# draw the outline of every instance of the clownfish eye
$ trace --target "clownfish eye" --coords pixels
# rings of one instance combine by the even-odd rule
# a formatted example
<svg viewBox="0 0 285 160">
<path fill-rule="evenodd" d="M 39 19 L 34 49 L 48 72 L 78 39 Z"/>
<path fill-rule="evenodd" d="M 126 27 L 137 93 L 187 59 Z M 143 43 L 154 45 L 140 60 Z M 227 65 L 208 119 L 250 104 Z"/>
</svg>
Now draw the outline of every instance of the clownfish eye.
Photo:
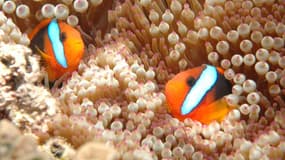
<svg viewBox="0 0 285 160">
<path fill-rule="evenodd" d="M 187 82 L 188 86 L 192 86 L 190 87 L 194 86 L 194 85 L 196 81 L 194 77 L 189 77 L 187 80 Z"/>
<path fill-rule="evenodd" d="M 61 32 L 60 35 L 60 39 L 62 42 L 65 41 L 66 37 L 66 33 L 65 32 Z"/>
<path fill-rule="evenodd" d="M 218 73 L 215 67 L 207 65 L 206 65 L 205 69 L 204 69 L 199 77 L 196 81 L 193 82 L 195 83 L 187 94 L 182 105 L 181 110 L 181 114 L 184 115 L 188 114 L 198 106 L 204 97 L 213 86 L 215 85 L 218 78 Z M 188 84 L 188 81 L 194 81 L 192 80 L 188 80 L 187 82 Z"/>
</svg>

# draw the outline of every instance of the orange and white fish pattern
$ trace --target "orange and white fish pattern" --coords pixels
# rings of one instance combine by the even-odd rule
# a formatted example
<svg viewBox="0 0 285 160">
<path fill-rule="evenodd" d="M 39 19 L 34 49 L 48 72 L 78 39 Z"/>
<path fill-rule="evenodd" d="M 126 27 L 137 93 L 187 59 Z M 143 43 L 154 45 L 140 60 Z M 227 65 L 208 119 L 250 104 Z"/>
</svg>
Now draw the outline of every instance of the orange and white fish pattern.
<svg viewBox="0 0 285 160">
<path fill-rule="evenodd" d="M 231 109 L 227 104 L 223 97 L 231 92 L 232 87 L 230 82 L 226 80 L 223 74 L 223 70 L 219 68 L 209 65 L 202 65 L 202 66 L 190 69 L 179 73 L 172 79 L 168 81 L 165 87 L 165 93 L 168 105 L 168 109 L 171 114 L 176 118 L 180 120 L 184 120 L 186 118 L 190 118 L 201 122 L 207 124 L 215 120 L 220 121 L 224 118 Z"/>
<path fill-rule="evenodd" d="M 82 38 L 80 34 L 76 29 L 62 21 L 54 19 L 46 19 L 36 26 L 33 31 L 28 35 L 31 40 L 30 47 L 35 51 L 41 54 L 44 63 L 46 67 L 46 70 L 48 74 L 49 81 L 54 81 L 60 77 L 67 72 L 71 72 L 77 69 L 79 63 L 83 56 L 84 52 L 84 44 Z"/>
</svg>

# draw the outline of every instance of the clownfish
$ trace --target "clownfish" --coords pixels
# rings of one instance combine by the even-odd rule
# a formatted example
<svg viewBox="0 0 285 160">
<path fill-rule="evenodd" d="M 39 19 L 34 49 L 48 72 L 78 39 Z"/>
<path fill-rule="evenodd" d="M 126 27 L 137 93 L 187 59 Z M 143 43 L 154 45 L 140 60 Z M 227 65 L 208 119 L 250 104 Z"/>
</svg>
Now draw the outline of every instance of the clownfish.
<svg viewBox="0 0 285 160">
<path fill-rule="evenodd" d="M 199 121 L 204 124 L 208 124 L 214 120 L 221 121 L 227 114 L 231 109 L 223 97 L 226 95 L 231 93 L 232 86 L 230 82 L 223 76 L 224 71 L 220 68 L 209 65 L 202 65 L 202 66 L 193 68 L 179 73 L 172 78 L 172 79 L 168 81 L 165 87 L 165 92 L 167 104 L 168 111 L 176 118 L 182 121 L 187 118 Z"/>
<path fill-rule="evenodd" d="M 45 65 L 48 76 L 49 81 L 55 81 L 67 72 L 71 72 L 77 69 L 79 63 L 83 56 L 84 52 L 84 44 L 83 40 L 79 31 L 64 22 L 54 19 L 45 19 L 35 27 L 29 35 L 28 35 L 31 41 L 30 46 L 33 51 L 38 52 L 41 56 Z"/>
</svg>

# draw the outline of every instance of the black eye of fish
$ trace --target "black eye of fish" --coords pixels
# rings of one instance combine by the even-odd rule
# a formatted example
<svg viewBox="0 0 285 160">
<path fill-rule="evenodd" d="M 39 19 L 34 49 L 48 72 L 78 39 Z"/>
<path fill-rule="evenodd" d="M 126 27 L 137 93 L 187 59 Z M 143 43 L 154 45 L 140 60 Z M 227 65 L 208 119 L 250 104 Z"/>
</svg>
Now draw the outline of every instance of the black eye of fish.
<svg viewBox="0 0 285 160">
<path fill-rule="evenodd" d="M 65 32 L 61 32 L 60 35 L 60 39 L 62 42 L 65 41 L 66 37 L 66 33 Z"/>
<path fill-rule="evenodd" d="M 189 86 L 193 86 L 194 85 L 196 81 L 194 77 L 190 77 L 187 79 L 187 83 Z"/>
</svg>

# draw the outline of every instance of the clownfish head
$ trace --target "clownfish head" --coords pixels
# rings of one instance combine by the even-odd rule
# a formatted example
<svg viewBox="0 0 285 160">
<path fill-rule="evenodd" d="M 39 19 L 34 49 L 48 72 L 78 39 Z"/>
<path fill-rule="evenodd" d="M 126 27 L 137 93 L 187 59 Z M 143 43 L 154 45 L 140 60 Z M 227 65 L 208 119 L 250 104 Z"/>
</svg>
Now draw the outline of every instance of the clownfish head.
<svg viewBox="0 0 285 160">
<path fill-rule="evenodd" d="M 172 79 L 168 81 L 165 87 L 165 93 L 168 105 L 168 111 L 176 118 L 180 120 L 184 120 L 186 118 L 191 118 L 199 121 L 203 123 L 208 123 L 214 120 L 221 120 L 228 113 L 229 109 L 226 103 L 221 99 L 227 94 L 231 93 L 231 85 L 229 81 L 227 81 L 223 75 L 223 70 L 219 68 L 209 65 L 204 65 L 199 67 L 193 68 L 179 73 Z"/>
<path fill-rule="evenodd" d="M 71 72 L 77 69 L 77 67 L 84 54 L 84 44 L 82 38 L 80 34 L 76 29 L 69 25 L 61 21 L 54 19 L 43 20 L 39 25 L 38 24 L 35 28 L 29 35 L 31 42 L 30 46 L 36 52 L 40 53 L 46 66 L 47 73 L 50 81 L 53 81 L 57 79 L 67 72 Z"/>
</svg>

